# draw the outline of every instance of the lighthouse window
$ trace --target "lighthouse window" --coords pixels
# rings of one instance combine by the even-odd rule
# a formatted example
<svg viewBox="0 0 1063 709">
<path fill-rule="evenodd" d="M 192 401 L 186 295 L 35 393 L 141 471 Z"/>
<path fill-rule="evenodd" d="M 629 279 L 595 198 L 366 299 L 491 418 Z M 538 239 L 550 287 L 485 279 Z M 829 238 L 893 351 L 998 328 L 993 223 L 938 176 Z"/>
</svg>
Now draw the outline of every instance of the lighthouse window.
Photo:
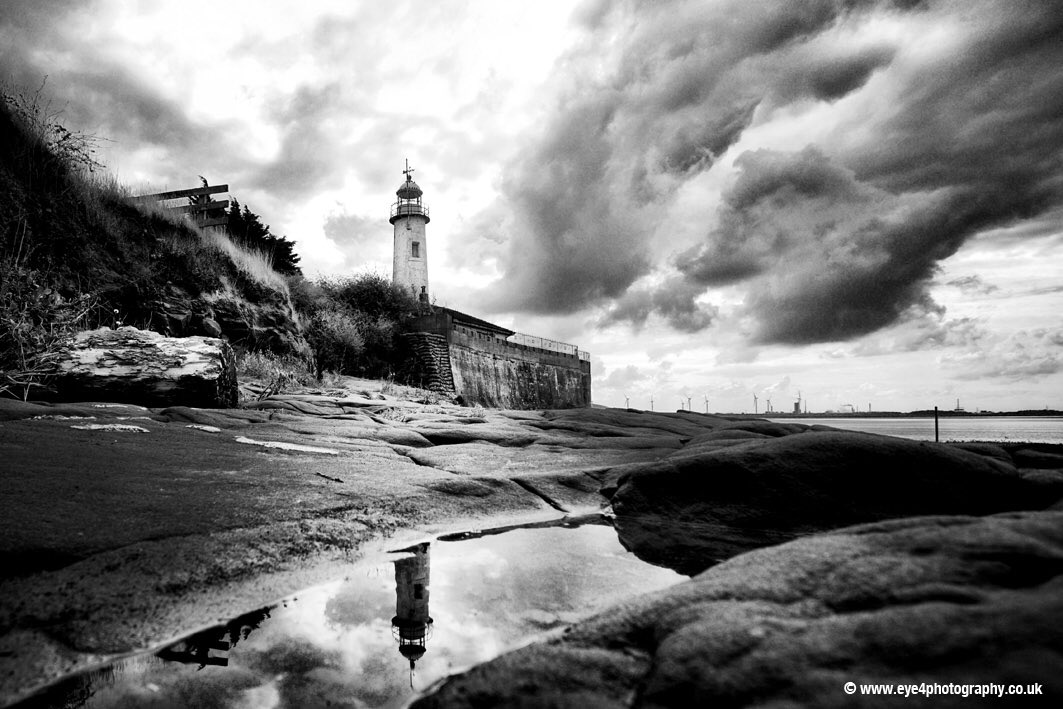
<svg viewBox="0 0 1063 709">
<path fill-rule="evenodd" d="M 420 258 L 420 246 L 419 242 L 412 242 L 411 245 L 412 253 L 412 257 L 416 258 Z"/>
</svg>

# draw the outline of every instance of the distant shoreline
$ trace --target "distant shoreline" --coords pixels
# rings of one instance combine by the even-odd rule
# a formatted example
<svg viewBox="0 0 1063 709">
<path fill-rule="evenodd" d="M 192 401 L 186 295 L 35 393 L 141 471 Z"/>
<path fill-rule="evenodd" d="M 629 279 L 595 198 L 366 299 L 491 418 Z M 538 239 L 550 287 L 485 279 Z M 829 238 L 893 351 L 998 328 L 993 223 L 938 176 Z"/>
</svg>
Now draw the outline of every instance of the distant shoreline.
<svg viewBox="0 0 1063 709">
<path fill-rule="evenodd" d="M 932 409 L 907 412 L 881 411 L 796 413 L 790 412 L 713 412 L 709 413 L 693 410 L 675 410 L 696 414 L 721 417 L 810 419 L 815 418 L 825 419 L 842 418 L 858 419 L 877 418 L 933 418 L 936 412 Z M 1050 409 L 1048 410 L 1026 410 L 1006 412 L 983 411 L 975 412 L 947 410 L 939 410 L 937 414 L 939 418 L 988 418 L 1011 417 L 1041 417 L 1046 418 L 1063 417 L 1063 411 Z M 593 403 L 590 408 L 602 409 L 615 408 L 628 411 L 653 411 L 649 409 L 614 407 Z M 658 412 L 670 412 L 673 410 L 659 410 Z"/>
<path fill-rule="evenodd" d="M 868 412 L 832 412 L 810 413 L 774 412 L 756 414 L 766 418 L 849 418 L 855 419 L 866 418 L 932 418 L 936 415 L 933 409 L 908 412 L 874 411 Z M 997 412 L 989 411 L 973 412 L 946 410 L 938 410 L 937 415 L 941 418 L 984 418 L 1007 417 L 1063 417 L 1063 411 L 1055 410 L 1029 410 L 1010 412 Z"/>
</svg>

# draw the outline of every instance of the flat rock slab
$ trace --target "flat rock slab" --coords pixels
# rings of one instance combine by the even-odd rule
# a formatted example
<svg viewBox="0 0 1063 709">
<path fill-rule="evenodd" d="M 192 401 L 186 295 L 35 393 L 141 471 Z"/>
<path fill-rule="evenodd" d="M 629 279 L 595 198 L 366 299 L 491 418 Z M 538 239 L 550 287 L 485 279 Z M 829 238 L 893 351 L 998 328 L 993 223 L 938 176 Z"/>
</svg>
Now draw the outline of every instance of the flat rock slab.
<svg viewBox="0 0 1063 709">
<path fill-rule="evenodd" d="M 1004 460 L 947 445 L 829 429 L 788 434 L 782 428 L 778 438 L 743 440 L 718 450 L 704 437 L 691 440 L 687 447 L 660 460 L 624 468 L 611 499 L 622 543 L 644 559 L 691 575 L 736 554 L 810 533 L 875 520 L 930 514 L 988 514 L 1002 511 L 1046 508 L 1063 496 L 1063 479 L 1050 475 L 1028 475 Z"/>
<path fill-rule="evenodd" d="M 718 555 L 816 530 L 815 516 L 837 526 L 873 516 L 939 512 L 991 513 L 1006 504 L 1039 504 L 1057 494 L 1062 480 L 1053 448 L 1019 453 L 1005 446 L 977 451 L 943 447 L 910 455 L 881 437 L 846 439 L 839 432 L 760 420 L 618 410 L 488 411 L 398 401 L 382 393 L 341 391 L 269 397 L 251 408 L 207 410 L 184 406 L 155 409 L 108 403 L 40 404 L 0 400 L 0 457 L 7 466 L 0 480 L 0 563 L 0 705 L 12 701 L 50 678 L 232 617 L 333 577 L 338 567 L 372 544 L 412 543 L 430 532 L 454 531 L 503 519 L 556 519 L 565 511 L 601 506 L 603 486 L 616 500 L 625 541 L 644 552 L 658 541 L 638 530 L 658 522 L 668 542 L 681 544 L 699 532 Z M 746 598 L 740 585 L 727 586 L 732 596 L 700 596 L 618 609 L 577 646 L 559 645 L 529 659 L 527 678 L 511 680 L 502 705 L 517 697 L 536 702 L 542 687 L 574 706 L 609 705 L 614 696 L 633 703 L 659 675 L 681 692 L 675 700 L 663 685 L 652 685 L 664 705 L 681 705 L 704 686 L 675 673 L 680 666 L 701 677 L 705 653 L 725 653 L 727 633 L 743 638 L 741 624 L 703 638 L 690 629 L 768 609 L 767 621 L 751 626 L 754 635 L 784 627 L 791 616 L 816 632 L 835 616 L 847 619 L 882 608 L 934 601 L 979 606 L 982 591 L 950 591 L 961 571 L 922 584 L 938 593 L 920 596 L 899 580 L 897 600 L 871 588 L 870 600 L 835 607 L 808 588 L 829 579 L 830 563 L 846 574 L 831 581 L 833 593 L 859 594 L 878 563 L 886 583 L 909 566 L 908 558 L 943 559 L 971 543 L 1003 549 L 991 563 L 1020 570 L 1011 587 L 1022 603 L 987 606 L 990 628 L 998 611 L 1023 619 L 1023 603 L 1056 626 L 1054 610 L 1030 595 L 1035 580 L 1048 585 L 1056 548 L 1046 539 L 1034 559 L 1019 542 L 1034 532 L 1001 519 L 988 533 L 965 519 L 970 536 L 930 538 L 890 557 L 877 546 L 861 552 L 853 539 L 876 539 L 879 530 L 841 535 L 856 567 L 830 545 L 744 566 L 736 581 L 757 590 Z M 777 602 L 758 590 L 775 582 L 799 594 Z M 829 636 L 808 652 L 812 682 L 821 665 L 815 650 L 835 641 Z M 559 674 L 571 658 L 582 668 L 579 678 Z M 976 553 L 972 588 L 987 567 Z M 746 603 L 740 615 L 726 616 L 728 603 Z M 764 690 L 769 698 L 790 680 L 785 677 Z M 811 581 L 788 578 L 807 566 Z M 702 617 L 701 602 L 722 604 Z M 827 610 L 799 614 L 814 601 Z M 1007 630 L 1000 642 L 1024 641 Z M 885 522 L 880 534 L 901 533 Z M 783 699 L 779 706 L 816 702 Z M 791 555 L 805 566 L 785 566 Z M 745 652 L 739 642 L 733 663 Z"/>
<path fill-rule="evenodd" d="M 577 431 L 586 435 L 656 435 L 668 434 L 685 438 L 694 437 L 733 422 L 729 419 L 707 415 L 679 413 L 674 414 L 615 409 L 570 409 L 545 412 L 542 421 L 530 422 L 539 428 Z"/>
<path fill-rule="evenodd" d="M 452 422 L 433 422 L 415 421 L 410 424 L 412 430 L 435 445 L 450 445 L 482 441 L 496 444 L 501 446 L 518 447 L 526 446 L 536 441 L 539 434 L 533 429 L 504 421 L 476 422 L 461 421 L 456 424 Z"/>
<path fill-rule="evenodd" d="M 656 413 L 652 426 L 639 426 L 637 413 L 623 415 L 641 430 L 654 431 L 653 448 L 645 436 L 609 435 L 591 438 L 572 430 L 547 431 L 538 426 L 551 412 L 472 411 L 455 406 L 411 404 L 374 394 L 338 393 L 272 397 L 245 409 L 155 408 L 105 402 L 47 404 L 0 400 L 0 455 L 6 470 L 0 478 L 0 599 L 0 704 L 8 703 L 50 678 L 229 618 L 330 578 L 315 576 L 316 570 L 357 555 L 364 546 L 389 534 L 423 535 L 428 527 L 449 531 L 495 519 L 556 517 L 565 509 L 599 508 L 606 500 L 597 491 L 610 469 L 625 462 L 654 460 L 678 449 L 686 437 L 667 428 L 688 429 L 685 419 L 660 427 L 670 416 Z"/>
<path fill-rule="evenodd" d="M 984 517 L 936 517 L 888 521 L 810 537 L 735 557 L 678 586 L 635 599 L 573 626 L 557 637 L 516 650 L 448 679 L 435 692 L 412 703 L 418 709 L 499 706 L 546 707 L 905 707 L 917 703 L 939 707 L 1057 705 L 1063 698 L 1059 677 L 1063 642 L 1063 513 L 1031 512 Z M 856 685 L 877 683 L 1040 687 L 1043 696 L 998 699 L 950 694 L 882 697 L 862 694 Z"/>
<path fill-rule="evenodd" d="M 489 471 L 512 474 L 594 471 L 606 469 L 638 460 L 653 460 L 662 457 L 669 449 L 630 451 L 625 449 L 581 448 L 534 444 L 519 448 L 483 442 L 467 443 L 426 448 L 407 451 L 408 457 L 416 463 L 436 468 L 460 475 L 477 475 Z"/>
</svg>

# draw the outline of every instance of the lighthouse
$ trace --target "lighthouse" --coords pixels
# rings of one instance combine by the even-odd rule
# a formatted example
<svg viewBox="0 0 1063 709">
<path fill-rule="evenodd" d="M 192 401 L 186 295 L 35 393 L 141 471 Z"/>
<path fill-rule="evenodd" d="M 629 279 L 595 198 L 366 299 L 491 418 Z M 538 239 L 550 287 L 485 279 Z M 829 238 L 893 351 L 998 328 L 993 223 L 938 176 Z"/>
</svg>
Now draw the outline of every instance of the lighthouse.
<svg viewBox="0 0 1063 709">
<path fill-rule="evenodd" d="M 397 200 L 390 208 L 390 222 L 393 226 L 394 240 L 393 267 L 393 283 L 410 291 L 413 296 L 424 302 L 428 302 L 428 286 L 426 224 L 430 221 L 428 208 L 422 201 L 423 190 L 412 180 L 413 169 L 407 163 L 403 172 L 405 179 L 396 192 Z"/>
<path fill-rule="evenodd" d="M 393 637 L 399 642 L 399 653 L 409 661 L 411 673 L 414 669 L 416 660 L 421 659 L 426 651 L 426 640 L 431 637 L 433 620 L 429 614 L 429 543 L 422 543 L 400 551 L 413 555 L 400 558 L 394 562 L 396 587 L 396 614 L 392 620 Z"/>
</svg>

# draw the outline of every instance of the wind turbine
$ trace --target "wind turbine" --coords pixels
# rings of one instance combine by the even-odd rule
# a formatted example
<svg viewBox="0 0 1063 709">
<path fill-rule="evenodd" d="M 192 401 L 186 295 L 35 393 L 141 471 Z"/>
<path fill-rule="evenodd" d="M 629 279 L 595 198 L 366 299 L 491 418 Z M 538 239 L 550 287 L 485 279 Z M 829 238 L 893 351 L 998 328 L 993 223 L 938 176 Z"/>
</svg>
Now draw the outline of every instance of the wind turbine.
<svg viewBox="0 0 1063 709">
<path fill-rule="evenodd" d="M 705 413 L 708 414 L 708 403 L 709 399 L 708 399 L 707 395 L 704 396 L 705 406 Z"/>
<path fill-rule="evenodd" d="M 753 392 L 754 408 L 754 413 L 757 414 L 758 412 L 758 399 L 757 395 Z"/>
</svg>

